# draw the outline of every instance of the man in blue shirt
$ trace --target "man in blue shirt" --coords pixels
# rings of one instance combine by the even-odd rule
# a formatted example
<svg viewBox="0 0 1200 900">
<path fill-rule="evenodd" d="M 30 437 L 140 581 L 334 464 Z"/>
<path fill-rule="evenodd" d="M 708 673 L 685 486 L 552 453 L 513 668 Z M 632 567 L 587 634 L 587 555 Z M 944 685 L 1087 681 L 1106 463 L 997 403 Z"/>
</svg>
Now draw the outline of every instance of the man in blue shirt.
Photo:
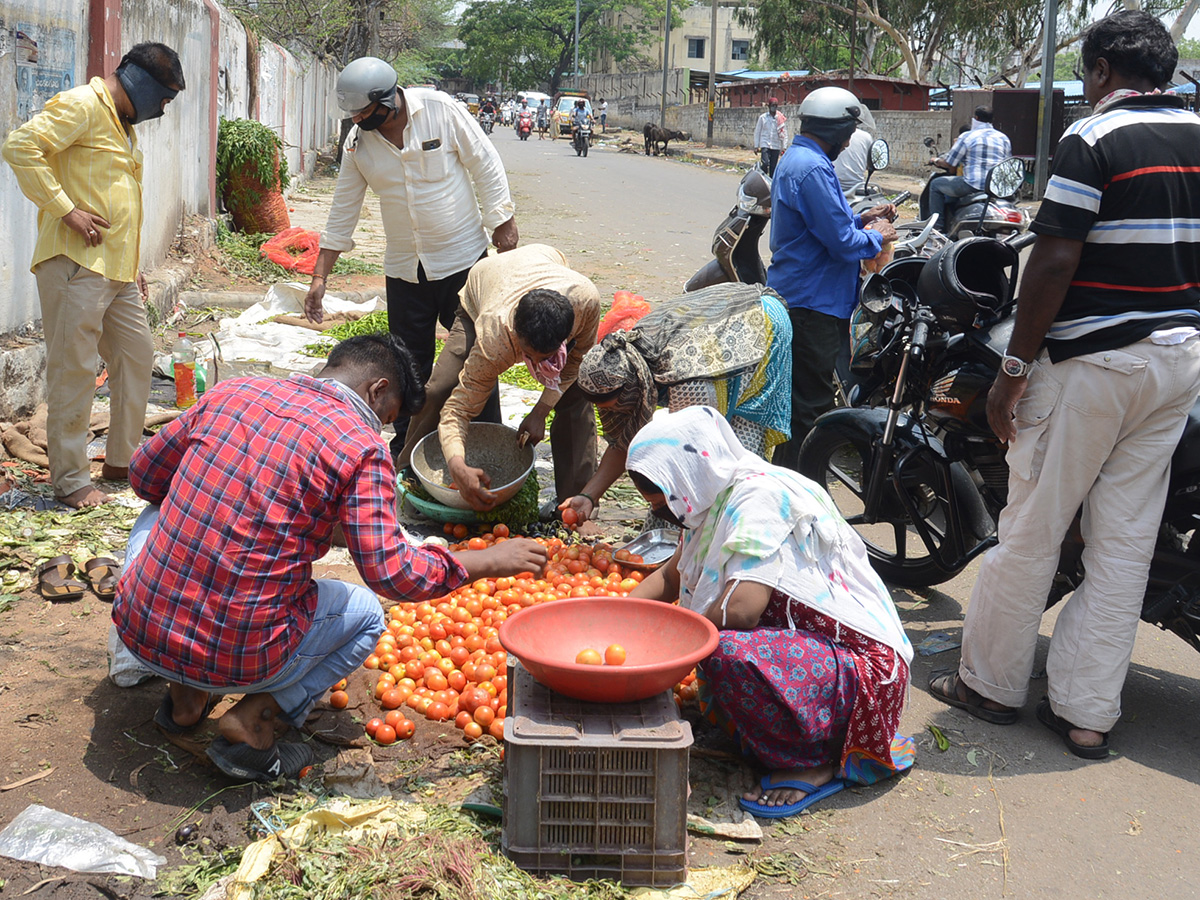
<svg viewBox="0 0 1200 900">
<path fill-rule="evenodd" d="M 1007 136 L 992 126 L 992 108 L 980 105 L 975 110 L 970 129 L 959 136 L 945 157 L 930 160 L 930 164 L 952 172 L 962 165 L 964 174 L 934 178 L 929 184 L 929 211 L 939 215 L 938 227 L 945 229 L 947 204 L 951 201 L 985 189 L 987 175 L 991 168 L 1012 155 L 1011 142 Z"/>
<path fill-rule="evenodd" d="M 792 404 L 791 439 L 775 450 L 774 463 L 795 469 L 800 446 L 818 415 L 834 407 L 833 373 L 838 351 L 848 335 L 848 321 L 856 301 L 861 261 L 879 255 L 884 243 L 897 239 L 890 221 L 897 214 L 892 204 L 881 204 L 858 216 L 851 212 L 837 178 L 832 160 L 847 146 L 859 122 L 874 128 L 869 112 L 849 90 L 826 86 L 810 93 L 800 106 L 800 129 L 776 170 L 772 186 L 771 250 L 773 255 L 767 284 L 786 300 L 793 327 Z"/>
</svg>

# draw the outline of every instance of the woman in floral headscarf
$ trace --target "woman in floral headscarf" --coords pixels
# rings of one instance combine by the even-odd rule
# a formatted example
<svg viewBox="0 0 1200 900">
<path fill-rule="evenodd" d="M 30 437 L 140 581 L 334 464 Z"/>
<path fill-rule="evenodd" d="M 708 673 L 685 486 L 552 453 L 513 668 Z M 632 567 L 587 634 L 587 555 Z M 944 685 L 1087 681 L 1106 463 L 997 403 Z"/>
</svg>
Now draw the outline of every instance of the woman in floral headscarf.
<svg viewBox="0 0 1200 900">
<path fill-rule="evenodd" d="M 582 523 L 591 516 L 601 496 L 625 471 L 625 454 L 634 435 L 647 424 L 660 403 L 673 411 L 702 404 L 720 409 L 743 444 L 768 461 L 775 446 L 790 436 L 790 382 L 792 331 L 785 304 L 775 293 L 759 285 L 721 284 L 688 294 L 660 306 L 639 320 L 630 330 L 610 333 L 582 358 L 576 381 L 584 396 L 596 405 L 607 446 L 596 472 L 580 494 L 561 503 L 560 509 L 573 508 Z"/>
<path fill-rule="evenodd" d="M 740 740 L 743 749 L 767 770 L 758 787 L 745 794 L 740 803 L 757 816 L 790 816 L 853 783 L 870 784 L 912 766 L 914 742 L 896 734 L 907 691 L 912 650 L 886 588 L 870 566 L 863 543 L 819 485 L 789 470 L 767 464 L 742 446 L 723 417 L 711 407 L 694 407 L 656 420 L 635 435 L 628 452 L 629 474 L 656 514 L 684 528 L 676 556 L 642 582 L 633 595 L 679 603 L 707 617 L 721 629 L 718 649 L 698 667 L 703 714 Z"/>
</svg>

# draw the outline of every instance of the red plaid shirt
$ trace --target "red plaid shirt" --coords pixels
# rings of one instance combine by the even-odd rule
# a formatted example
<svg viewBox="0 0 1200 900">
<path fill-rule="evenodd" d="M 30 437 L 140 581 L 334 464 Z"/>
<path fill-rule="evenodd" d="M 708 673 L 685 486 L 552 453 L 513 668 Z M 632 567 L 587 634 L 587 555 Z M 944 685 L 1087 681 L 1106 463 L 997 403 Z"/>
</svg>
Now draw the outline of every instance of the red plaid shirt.
<svg viewBox="0 0 1200 900">
<path fill-rule="evenodd" d="M 390 600 L 420 600 L 439 597 L 467 582 L 467 572 L 446 550 L 408 547 L 395 517 L 395 471 L 386 445 L 334 383 L 296 374 L 285 381 L 263 378 L 240 379 L 218 384 L 194 407 L 144 444 L 130 461 L 130 482 L 137 495 L 162 508 L 137 564 L 128 567 L 118 585 L 112 615 L 123 641 L 141 658 L 192 681 L 221 688 L 254 684 L 274 675 L 294 652 L 310 626 L 318 598 L 311 565 L 328 551 L 334 524 L 341 523 L 351 555 L 366 585 Z"/>
</svg>

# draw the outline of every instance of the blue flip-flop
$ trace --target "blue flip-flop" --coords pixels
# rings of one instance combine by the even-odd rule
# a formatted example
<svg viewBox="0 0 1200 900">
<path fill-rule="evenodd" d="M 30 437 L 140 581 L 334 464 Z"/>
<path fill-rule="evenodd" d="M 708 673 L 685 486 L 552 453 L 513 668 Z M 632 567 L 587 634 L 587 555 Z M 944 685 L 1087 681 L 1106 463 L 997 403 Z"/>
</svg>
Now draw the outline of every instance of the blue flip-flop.
<svg viewBox="0 0 1200 900">
<path fill-rule="evenodd" d="M 795 803 L 779 806 L 770 806 L 740 798 L 739 805 L 757 817 L 766 818 L 784 818 L 792 816 L 826 798 L 843 790 L 847 783 L 842 778 L 836 778 L 819 787 L 803 781 L 791 780 L 772 782 L 769 775 L 762 777 L 760 784 L 764 791 L 782 788 L 787 788 L 806 792 L 806 796 Z"/>
</svg>

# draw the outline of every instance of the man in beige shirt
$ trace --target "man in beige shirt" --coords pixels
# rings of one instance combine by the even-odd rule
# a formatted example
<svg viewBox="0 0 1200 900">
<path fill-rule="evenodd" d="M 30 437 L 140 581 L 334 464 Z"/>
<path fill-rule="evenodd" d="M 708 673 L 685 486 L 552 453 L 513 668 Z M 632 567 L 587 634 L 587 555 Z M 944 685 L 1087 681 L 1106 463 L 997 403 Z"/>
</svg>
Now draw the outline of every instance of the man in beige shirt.
<svg viewBox="0 0 1200 900">
<path fill-rule="evenodd" d="M 426 386 L 426 404 L 412 420 L 396 467 L 407 466 L 415 443 L 436 428 L 451 475 L 462 496 L 478 511 L 496 505 L 486 473 L 466 465 L 464 446 L 467 424 L 491 405 L 489 419 L 497 419 L 498 403 L 489 404 L 501 374 L 513 365 L 525 363 L 545 390 L 518 430 L 535 444 L 544 438 L 549 411 L 556 410 L 550 433 L 557 490 L 559 501 L 577 495 L 595 471 L 597 447 L 594 410 L 575 383 L 581 357 L 595 344 L 600 315 L 600 295 L 590 280 L 567 267 L 563 253 L 545 244 L 532 244 L 482 260 L 470 269 L 451 331 Z"/>
</svg>

